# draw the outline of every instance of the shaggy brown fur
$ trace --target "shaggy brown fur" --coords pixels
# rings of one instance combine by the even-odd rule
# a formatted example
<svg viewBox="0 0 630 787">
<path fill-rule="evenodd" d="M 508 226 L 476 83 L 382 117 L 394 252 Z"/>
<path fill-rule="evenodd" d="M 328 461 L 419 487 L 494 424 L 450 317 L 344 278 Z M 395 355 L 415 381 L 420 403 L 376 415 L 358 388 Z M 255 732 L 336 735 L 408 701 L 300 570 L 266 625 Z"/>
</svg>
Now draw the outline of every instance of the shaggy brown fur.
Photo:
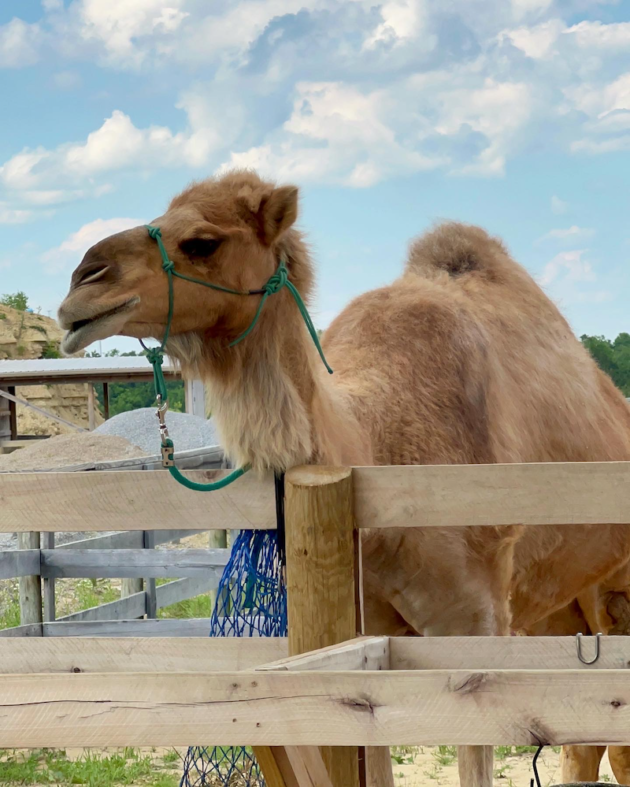
<svg viewBox="0 0 630 787">
<path fill-rule="evenodd" d="M 256 469 L 282 469 L 305 462 L 340 464 L 416 464 L 567 461 L 630 459 L 630 413 L 623 398 L 582 347 L 555 306 L 498 241 L 477 228 L 449 222 L 412 244 L 403 275 L 389 286 L 364 294 L 352 302 L 325 332 L 324 349 L 335 373 L 331 379 L 322 367 L 290 294 L 285 290 L 269 299 L 255 332 L 233 349 L 227 345 L 250 324 L 259 299 L 229 295 L 175 279 L 175 316 L 167 352 L 180 360 L 185 374 L 205 377 L 211 390 L 213 411 L 227 452 L 238 465 L 251 461 Z M 366 620 L 369 632 L 391 635 L 402 631 L 441 635 L 508 634 L 510 585 L 515 625 L 524 628 L 562 608 L 592 585 L 612 574 L 630 556 L 630 532 L 621 526 L 520 529 L 516 527 L 373 531 L 364 536 Z M 292 227 L 297 214 L 297 189 L 278 188 L 249 172 L 235 172 L 193 185 L 173 200 L 165 214 L 155 220 L 178 271 L 236 289 L 258 288 L 273 274 L 280 259 L 286 260 L 292 280 L 307 302 L 312 292 L 313 266 L 301 234 Z M 65 328 L 120 306 L 120 310 L 69 335 L 65 347 L 71 351 L 111 334 L 162 338 L 167 310 L 167 288 L 158 250 L 141 227 L 102 241 L 86 253 L 59 314 Z M 460 762 L 462 784 L 483 785 L 492 773 L 487 756 L 467 753 Z"/>
</svg>

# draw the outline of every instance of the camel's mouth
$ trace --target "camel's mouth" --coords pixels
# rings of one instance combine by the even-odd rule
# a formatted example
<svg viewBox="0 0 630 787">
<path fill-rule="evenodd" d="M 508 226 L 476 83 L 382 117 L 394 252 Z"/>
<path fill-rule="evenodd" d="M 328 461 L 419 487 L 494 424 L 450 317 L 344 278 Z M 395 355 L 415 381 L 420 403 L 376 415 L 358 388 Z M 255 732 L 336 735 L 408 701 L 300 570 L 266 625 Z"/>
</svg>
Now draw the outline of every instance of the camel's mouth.
<svg viewBox="0 0 630 787">
<path fill-rule="evenodd" d="M 71 355 L 83 349 L 93 342 L 107 338 L 117 333 L 126 321 L 126 315 L 141 301 L 137 295 L 122 303 L 99 314 L 84 319 L 73 321 L 69 326 L 68 330 L 61 343 L 61 349 L 64 354 Z"/>
</svg>

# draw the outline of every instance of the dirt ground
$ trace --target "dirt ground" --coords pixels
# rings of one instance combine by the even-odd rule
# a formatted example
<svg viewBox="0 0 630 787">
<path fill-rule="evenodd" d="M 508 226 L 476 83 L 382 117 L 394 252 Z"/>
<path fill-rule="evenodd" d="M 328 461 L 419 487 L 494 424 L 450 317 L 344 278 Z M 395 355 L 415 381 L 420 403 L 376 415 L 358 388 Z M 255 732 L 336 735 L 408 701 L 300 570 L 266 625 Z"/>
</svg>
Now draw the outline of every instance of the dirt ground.
<svg viewBox="0 0 630 787">
<path fill-rule="evenodd" d="M 450 747 L 423 747 L 419 749 L 395 750 L 395 758 L 403 760 L 400 764 L 396 761 L 393 767 L 397 787 L 459 787 L 457 762 Z M 533 775 L 532 764 L 533 754 L 528 752 L 514 755 L 503 756 L 501 750 L 495 752 L 495 787 L 529 787 Z M 538 761 L 538 770 L 542 785 L 547 787 L 561 783 L 559 750 L 548 748 L 543 750 Z M 611 771 L 607 756 L 605 755 L 600 772 L 600 780 L 617 784 Z"/>
</svg>

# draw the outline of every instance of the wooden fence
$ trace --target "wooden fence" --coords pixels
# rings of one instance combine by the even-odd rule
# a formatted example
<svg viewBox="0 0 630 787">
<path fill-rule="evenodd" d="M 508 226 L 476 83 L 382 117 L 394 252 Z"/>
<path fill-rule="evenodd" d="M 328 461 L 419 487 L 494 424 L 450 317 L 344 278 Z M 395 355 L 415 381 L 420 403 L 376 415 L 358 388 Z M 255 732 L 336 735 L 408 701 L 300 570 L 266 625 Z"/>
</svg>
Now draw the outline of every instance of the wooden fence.
<svg viewBox="0 0 630 787">
<path fill-rule="evenodd" d="M 161 625 L 147 626 L 142 618 L 155 619 L 159 609 L 216 589 L 229 556 L 229 549 L 194 549 L 158 550 L 153 547 L 204 531 L 169 530 L 115 533 L 72 542 L 54 547 L 54 533 L 44 533 L 43 537 L 50 547 L 0 551 L 0 579 L 19 579 L 22 626 L 0 631 L 0 636 L 72 636 L 87 628 L 76 624 L 92 623 L 90 631 L 146 636 L 151 631 L 176 636 L 205 631 L 203 635 L 208 636 L 209 619 L 193 621 L 160 621 Z M 131 578 L 148 580 L 144 589 L 117 600 L 57 618 L 55 608 L 55 581 L 68 578 Z M 178 579 L 156 587 L 155 578 L 174 578 Z M 41 534 L 30 532 L 20 535 L 34 538 L 33 543 L 39 544 Z"/>
<path fill-rule="evenodd" d="M 360 594 L 356 532 L 362 528 L 570 524 L 630 523 L 630 463 L 360 468 L 296 468 L 287 474 L 285 505 L 290 638 L 286 641 L 167 640 L 100 640 L 3 638 L 0 645 L 0 747 L 254 745 L 269 787 L 358 787 L 365 762 L 355 747 L 406 744 L 518 745 L 547 743 L 630 744 L 630 645 L 627 638 L 605 638 L 600 659 L 589 668 L 578 661 L 572 638 L 352 639 L 358 628 L 357 604 Z M 255 529 L 276 527 L 273 479 L 250 475 L 211 495 L 193 495 L 158 472 L 137 474 L 40 474 L 0 476 L 0 531 L 119 530 L 226 528 Z M 70 564 L 47 553 L 38 561 L 53 571 L 74 571 Z M 24 553 L 15 559 L 34 566 L 37 559 Z M 218 473 L 190 473 L 200 482 Z M 476 784 L 491 785 L 491 772 Z M 197 571 L 193 555 L 185 570 Z"/>
</svg>

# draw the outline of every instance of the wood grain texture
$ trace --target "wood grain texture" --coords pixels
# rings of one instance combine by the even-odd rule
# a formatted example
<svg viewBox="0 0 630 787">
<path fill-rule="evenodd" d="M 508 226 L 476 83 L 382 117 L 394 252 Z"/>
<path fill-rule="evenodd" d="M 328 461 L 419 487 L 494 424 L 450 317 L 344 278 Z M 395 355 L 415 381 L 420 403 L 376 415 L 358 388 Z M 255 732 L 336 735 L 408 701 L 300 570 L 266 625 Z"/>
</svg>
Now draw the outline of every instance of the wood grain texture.
<svg viewBox="0 0 630 787">
<path fill-rule="evenodd" d="M 135 673 L 0 675 L 0 748 L 145 746 L 234 745 L 284 746 L 431 745 L 444 743 L 469 745 L 602 744 L 630 745 L 630 671 L 543 671 L 437 671 L 397 672 L 304 673 L 263 672 L 146 674 Z"/>
<path fill-rule="evenodd" d="M 594 670 L 627 669 L 630 665 L 630 638 L 625 636 L 608 636 L 601 639 L 600 659 L 592 665 L 588 666 L 581 663 L 577 656 L 575 637 L 398 637 L 389 639 L 390 657 L 390 670 L 473 669 L 491 669 L 544 670 L 581 669 Z M 591 659 L 595 653 L 595 637 L 583 637 L 582 648 L 585 658 Z"/>
<path fill-rule="evenodd" d="M 308 653 L 284 658 L 271 664 L 265 664 L 258 668 L 265 671 L 298 671 L 302 672 L 316 670 L 323 671 L 376 670 L 389 669 L 389 637 L 359 637 L 353 640 L 337 645 L 327 647 Z"/>
<path fill-rule="evenodd" d="M 206 631 L 206 638 L 150 638 L 136 637 L 123 640 L 104 637 L 25 639 L 7 639 L 0 641 L 0 672 L 6 674 L 57 673 L 199 672 L 244 670 L 284 657 L 288 649 L 287 639 L 283 638 L 209 638 Z"/>
<path fill-rule="evenodd" d="M 0 579 L 9 579 L 39 574 L 40 569 L 39 548 L 27 549 L 0 551 Z"/>
<path fill-rule="evenodd" d="M 225 549 L 191 549 L 175 550 L 133 549 L 73 550 L 45 550 L 41 551 L 41 572 L 43 577 L 68 578 L 72 577 L 101 578 L 112 577 L 173 578 L 216 576 L 217 584 L 221 573 L 229 558 L 229 551 Z"/>
<path fill-rule="evenodd" d="M 630 496 L 625 493 L 630 484 L 630 462 L 574 463 L 367 467 L 353 469 L 355 514 L 359 528 L 382 527 L 438 527 L 472 525 L 509 525 L 630 523 Z"/>
<path fill-rule="evenodd" d="M 24 625 L 41 623 L 43 619 L 42 592 L 39 569 L 34 576 L 21 576 L 18 581 L 19 592 L 20 622 Z M 19 550 L 39 550 L 40 544 L 40 533 L 26 531 L 17 533 L 17 545 Z"/>
<path fill-rule="evenodd" d="M 352 475 L 348 468 L 308 466 L 290 469 L 285 478 L 285 506 L 286 528 L 289 653 L 295 655 L 344 642 L 355 637 L 358 629 L 355 580 L 355 530 L 353 510 Z M 354 748 L 322 749 L 322 755 L 334 787 L 359 787 L 358 751 Z"/>
<path fill-rule="evenodd" d="M 236 529 L 272 529 L 276 527 L 274 486 L 271 478 L 259 478 L 251 472 L 232 485 L 211 494 L 194 494 L 176 482 L 164 471 L 94 472 L 86 473 L 36 473 L 0 474 L 0 532 L 16 532 L 36 529 L 40 531 L 90 531 L 167 530 L 176 527 L 183 530 Z M 216 480 L 230 471 L 218 470 L 191 471 L 190 478 L 200 482 Z"/>
</svg>

